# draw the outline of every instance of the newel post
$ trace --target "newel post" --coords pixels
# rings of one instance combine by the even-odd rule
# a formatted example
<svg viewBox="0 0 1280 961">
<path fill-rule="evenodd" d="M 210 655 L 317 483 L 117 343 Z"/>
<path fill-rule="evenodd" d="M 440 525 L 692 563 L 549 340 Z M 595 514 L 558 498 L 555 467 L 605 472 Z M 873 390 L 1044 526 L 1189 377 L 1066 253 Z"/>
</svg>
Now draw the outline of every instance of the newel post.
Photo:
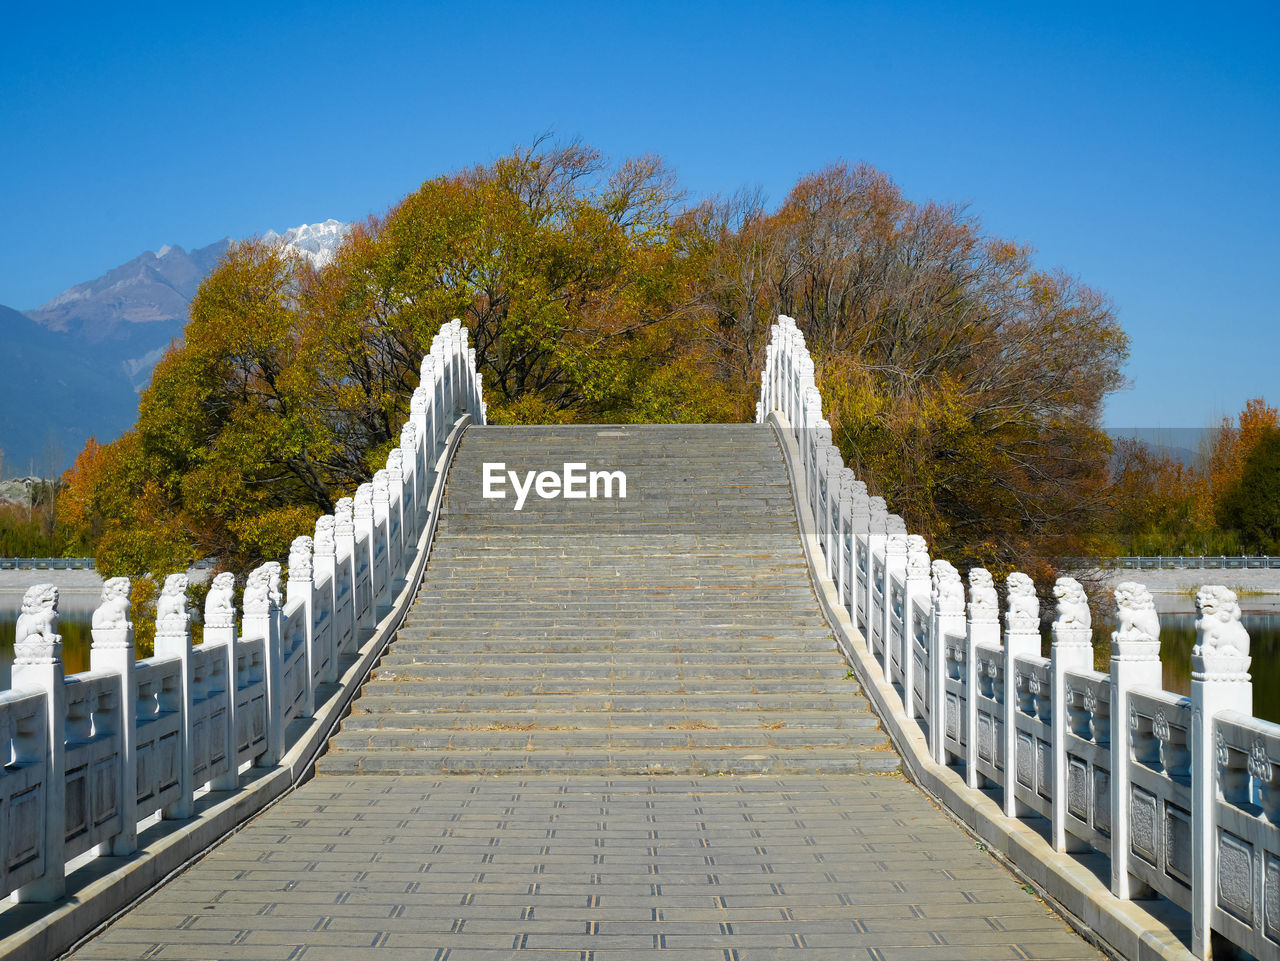
<svg viewBox="0 0 1280 961">
<path fill-rule="evenodd" d="M 1111 724 L 1110 739 L 1111 773 L 1111 889 L 1116 898 L 1127 899 L 1145 896 L 1149 890 L 1145 884 L 1131 876 L 1128 867 L 1130 852 L 1130 767 L 1132 762 L 1129 693 L 1135 687 L 1159 689 L 1163 686 L 1160 656 L 1160 624 L 1151 595 L 1142 584 L 1124 581 L 1115 588 L 1118 628 L 1112 635 L 1112 655 L 1110 666 Z"/>
<path fill-rule="evenodd" d="M 402 586 L 408 565 L 407 560 L 409 548 L 405 522 L 405 475 L 403 465 L 403 451 L 399 448 L 394 448 L 387 454 L 386 469 L 388 484 L 390 527 L 393 531 L 392 542 L 394 549 L 394 563 L 392 571 L 393 588 L 392 597 L 396 595 Z"/>
<path fill-rule="evenodd" d="M 215 576 L 205 600 L 204 617 L 204 646 L 221 644 L 226 652 L 228 699 L 226 716 L 229 769 L 227 773 L 216 776 L 210 784 L 213 790 L 233 790 L 238 786 L 239 746 L 236 713 L 240 678 L 238 671 L 238 640 L 235 624 L 234 594 L 235 578 L 231 572 L 223 572 Z"/>
<path fill-rule="evenodd" d="M 421 530 L 421 502 L 423 495 L 419 488 L 420 477 L 418 468 L 419 458 L 417 439 L 417 428 L 411 420 L 402 425 L 400 436 L 401 466 L 404 482 L 404 510 L 408 525 L 405 540 L 410 549 L 417 543 Z M 406 560 L 406 572 L 411 562 Z"/>
<path fill-rule="evenodd" d="M 836 446 L 831 445 L 826 448 L 821 467 L 826 494 L 824 515 L 821 520 L 824 532 L 825 554 L 828 576 L 834 580 L 838 577 L 840 530 L 840 492 L 844 467 L 842 455 Z"/>
<path fill-rule="evenodd" d="M 868 530 L 866 540 L 866 590 L 864 599 L 865 607 L 866 637 L 868 653 L 875 656 L 875 630 L 878 623 L 875 606 L 875 599 L 877 583 L 876 566 L 879 558 L 882 573 L 884 552 L 886 540 L 887 509 L 885 500 L 879 496 L 869 498 L 869 507 Z"/>
<path fill-rule="evenodd" d="M 1041 638 L 1039 628 L 1039 603 L 1031 578 L 1022 572 L 1012 572 L 1007 579 L 1006 632 L 1004 648 L 1003 720 L 1004 776 L 1003 808 L 1006 816 L 1017 817 L 1026 813 L 1025 808 L 1016 799 L 1018 757 L 1017 750 L 1017 720 L 1019 701 L 1017 657 L 1039 657 Z"/>
<path fill-rule="evenodd" d="M 247 638 L 262 638 L 266 696 L 266 749 L 261 759 L 262 767 L 278 764 L 284 752 L 284 734 L 287 720 L 284 716 L 282 700 L 282 677 L 283 667 L 280 625 L 280 601 L 277 584 L 278 572 L 273 570 L 273 564 L 269 563 L 256 568 L 249 574 L 244 593 L 243 635 Z"/>
<path fill-rule="evenodd" d="M 1250 673 L 1250 639 L 1240 620 L 1241 614 L 1235 593 L 1223 586 L 1203 586 L 1197 595 L 1196 643 L 1192 652 L 1191 698 L 1192 704 L 1192 830 L 1193 840 L 1192 903 L 1192 951 L 1204 959 L 1212 955 L 1212 916 L 1218 888 L 1257 890 L 1252 860 L 1219 862 L 1217 828 L 1218 770 L 1229 762 L 1225 743 L 1219 744 L 1215 728 L 1215 715 L 1228 710 L 1253 715 L 1253 697 Z"/>
<path fill-rule="evenodd" d="M 376 536 L 377 526 L 375 516 L 373 484 L 366 482 L 358 486 L 354 500 L 353 513 L 355 533 L 355 547 L 357 580 L 362 570 L 367 575 L 369 606 L 366 622 L 356 619 L 362 634 L 357 640 L 357 646 L 365 640 L 376 624 L 379 619 L 377 609 L 381 592 L 377 567 Z"/>
<path fill-rule="evenodd" d="M 322 618 L 325 628 L 317 637 L 317 656 L 322 666 L 318 681 L 322 684 L 335 682 L 338 676 L 337 625 L 337 607 L 338 595 L 335 532 L 335 522 L 332 515 L 322 515 L 316 522 L 313 540 L 313 580 L 316 585 L 316 602 L 323 607 L 326 616 Z"/>
<path fill-rule="evenodd" d="M 1086 595 L 1078 581 L 1069 577 L 1059 577 L 1055 583 L 1054 592 L 1057 604 L 1057 617 L 1052 625 L 1051 672 L 1052 831 L 1055 850 L 1062 852 L 1068 851 L 1068 837 L 1065 829 L 1068 792 L 1066 740 L 1068 709 L 1066 702 L 1066 671 L 1080 672 L 1092 669 L 1093 659 L 1091 616 Z M 1084 849 L 1079 845 L 1072 845 L 1072 849 Z"/>
<path fill-rule="evenodd" d="M 985 568 L 972 568 L 969 573 L 969 614 L 966 638 L 965 661 L 965 689 L 966 695 L 965 744 L 966 782 L 968 787 L 976 789 L 982 784 L 978 771 L 978 701 L 981 685 L 978 674 L 980 668 L 977 650 L 979 645 L 997 649 L 1000 644 L 1000 631 L 998 599 L 992 576 Z M 994 758 L 995 750 L 994 744 L 992 752 Z"/>
<path fill-rule="evenodd" d="M 951 671 L 951 658 L 949 652 L 954 651 L 956 661 L 961 663 L 966 653 L 967 624 L 965 614 L 965 597 L 963 584 L 956 567 L 944 560 L 934 560 L 931 566 L 931 609 L 934 620 L 929 649 L 930 684 L 928 693 L 930 706 L 930 749 L 933 760 L 941 765 L 946 763 L 945 741 L 948 722 L 946 692 L 946 683 Z M 955 721 L 956 740 L 963 743 L 965 739 L 964 718 L 960 716 L 957 703 Z M 952 644 L 947 643 L 949 637 L 954 639 Z"/>
<path fill-rule="evenodd" d="M 47 776 L 44 793 L 43 834 L 38 848 L 43 854 L 45 872 L 41 877 L 19 888 L 15 897 L 22 902 L 48 902 L 58 900 L 65 893 L 65 737 L 67 706 L 61 636 L 56 633 L 58 617 L 58 590 L 53 584 L 37 584 L 26 590 L 15 629 L 15 642 L 11 681 L 13 689 L 45 693 L 45 739 L 39 750 L 43 752 Z"/>
<path fill-rule="evenodd" d="M 904 582 L 907 562 L 907 537 L 904 524 L 898 515 L 889 515 L 886 521 L 886 534 L 883 573 L 882 608 L 881 613 L 882 667 L 886 683 L 893 685 L 895 679 L 893 672 L 893 650 L 895 643 L 904 643 L 905 638 L 894 639 L 893 623 L 894 617 L 894 581 Z M 906 613 L 904 609 L 899 618 L 905 635 Z M 903 697 L 905 703 L 905 691 Z"/>
<path fill-rule="evenodd" d="M 432 411 L 433 393 L 427 381 L 427 365 L 424 359 L 422 379 L 419 386 L 414 390 L 410 400 L 410 417 L 408 423 L 414 427 L 416 459 L 416 470 L 424 479 L 434 466 L 434 448 L 435 442 Z"/>
<path fill-rule="evenodd" d="M 286 584 L 286 597 L 288 608 L 295 611 L 301 606 L 305 662 L 304 701 L 309 714 L 315 714 L 315 683 L 319 664 L 323 662 L 321 655 L 316 649 L 316 639 L 314 616 L 313 541 L 309 536 L 301 535 L 292 540 L 288 561 L 288 574 Z"/>
<path fill-rule="evenodd" d="M 371 556 L 376 564 L 381 558 L 375 595 L 373 623 L 375 626 L 391 608 L 392 585 L 395 576 L 391 531 L 389 477 L 385 467 L 375 472 L 372 479 L 372 495 L 374 539 L 371 543 Z"/>
<path fill-rule="evenodd" d="M 335 657 L 355 651 L 359 646 L 359 624 L 357 614 L 357 575 L 359 568 L 357 556 L 353 512 L 354 503 L 352 498 L 344 497 L 336 502 L 334 512 L 335 572 L 335 607 L 341 606 L 341 619 L 334 622 L 335 637 L 334 646 Z"/>
<path fill-rule="evenodd" d="M 851 492 L 849 552 L 849 565 L 850 569 L 847 600 L 851 621 L 858 630 L 870 634 L 868 621 L 859 622 L 859 597 L 865 603 L 867 596 L 867 584 L 870 578 L 869 571 L 860 567 L 859 560 L 866 547 L 871 518 L 870 501 L 865 483 L 854 479 L 850 484 Z"/>
<path fill-rule="evenodd" d="M 137 850 L 137 777 L 136 728 L 137 724 L 134 634 L 130 614 L 130 598 L 131 584 L 127 577 L 107 579 L 103 584 L 100 602 L 92 617 L 91 635 L 90 670 L 96 672 L 109 672 L 119 676 L 119 750 L 121 794 L 116 800 L 122 829 L 115 837 L 99 846 L 98 855 L 126 856 Z"/>
<path fill-rule="evenodd" d="M 903 695 L 905 711 L 908 718 L 915 719 L 918 713 L 927 712 L 916 705 L 915 682 L 915 658 L 917 623 L 917 604 L 928 610 L 931 592 L 930 561 L 926 539 L 919 535 L 908 535 L 906 539 L 906 563 L 902 620 L 903 626 Z M 931 650 L 932 617 L 925 617 L 922 631 L 925 637 L 924 651 L 927 658 Z M 929 695 L 926 691 L 926 706 Z"/>
<path fill-rule="evenodd" d="M 192 721 L 193 691 L 193 670 L 190 625 L 191 618 L 187 595 L 189 583 L 186 573 L 178 573 L 167 576 L 157 603 L 155 655 L 161 658 L 177 658 L 180 662 L 180 686 L 173 699 L 178 708 L 180 721 L 178 739 L 179 763 L 179 798 L 164 807 L 162 818 L 184 821 L 194 815 L 194 735 Z"/>
</svg>

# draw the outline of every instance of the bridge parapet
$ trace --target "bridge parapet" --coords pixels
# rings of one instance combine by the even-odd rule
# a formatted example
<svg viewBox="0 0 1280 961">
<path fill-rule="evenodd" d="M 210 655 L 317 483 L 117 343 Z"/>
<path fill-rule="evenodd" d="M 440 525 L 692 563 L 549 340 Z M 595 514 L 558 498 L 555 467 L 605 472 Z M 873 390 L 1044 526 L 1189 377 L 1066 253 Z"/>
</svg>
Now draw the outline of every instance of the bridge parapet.
<svg viewBox="0 0 1280 961">
<path fill-rule="evenodd" d="M 308 738 L 312 755 L 362 679 L 351 666 L 372 663 L 378 638 L 384 645 L 396 626 L 387 618 L 407 579 L 420 571 L 430 539 L 451 437 L 464 423 L 485 421 L 481 379 L 460 320 L 442 327 L 422 365 L 423 377 L 399 441 L 372 483 L 316 521 L 315 535 L 295 538 L 289 553 L 286 591 L 281 590 L 281 564 L 269 561 L 248 574 L 238 631 L 232 574 L 218 574 L 206 598 L 204 642 L 193 646 L 185 574 L 168 578 L 157 606 L 156 656 L 135 660 L 127 578 L 108 579 L 92 623 L 91 671 L 64 677 L 57 626 L 57 589 L 41 584 L 27 590 L 16 631 L 13 689 L 0 694 L 0 893 L 20 902 L 56 902 L 65 898 L 68 862 L 88 854 L 137 858 L 139 827 L 155 816 L 176 821 L 191 819 L 206 792 L 233 791 L 236 823 L 248 818 L 283 790 L 276 767 Z M 0 954 L 16 943 L 31 956 L 55 956 L 122 905 L 118 902 L 100 905 L 77 921 L 41 925 L 36 940 L 19 934 L 4 940 Z M 288 783 L 304 775 L 314 756 L 294 764 Z M 256 790 L 270 779 L 271 791 Z"/>
<path fill-rule="evenodd" d="M 1249 644 L 1234 593 L 1223 586 L 1200 589 L 1191 696 L 1186 698 L 1161 689 L 1158 616 L 1145 586 L 1129 581 L 1115 588 L 1118 618 L 1109 673 L 1094 672 L 1090 614 L 1083 592 L 1072 578 L 1058 579 L 1049 658 L 1041 657 L 1041 620 L 1031 580 L 1016 572 L 1008 578 L 1003 630 L 995 585 L 985 569 L 970 570 L 968 605 L 959 573 L 947 561 L 930 561 L 926 547 L 845 467 L 815 389 L 813 362 L 793 318 L 782 316 L 771 330 L 756 421 L 771 422 L 794 443 L 798 499 L 811 511 L 818 572 L 828 576 L 827 597 L 847 619 L 855 647 L 847 653 L 893 702 L 883 706 L 907 722 L 899 747 L 918 754 L 914 765 L 940 765 L 962 778 L 975 804 L 982 790 L 997 800 L 1006 819 L 1044 818 L 1049 824 L 1049 852 L 1092 850 L 1111 858 L 1111 894 L 1126 902 L 1157 892 L 1189 913 L 1193 954 L 1208 959 L 1220 938 L 1261 958 L 1280 953 L 1280 726 L 1252 716 Z M 981 834 L 981 818 L 965 817 Z"/>
</svg>

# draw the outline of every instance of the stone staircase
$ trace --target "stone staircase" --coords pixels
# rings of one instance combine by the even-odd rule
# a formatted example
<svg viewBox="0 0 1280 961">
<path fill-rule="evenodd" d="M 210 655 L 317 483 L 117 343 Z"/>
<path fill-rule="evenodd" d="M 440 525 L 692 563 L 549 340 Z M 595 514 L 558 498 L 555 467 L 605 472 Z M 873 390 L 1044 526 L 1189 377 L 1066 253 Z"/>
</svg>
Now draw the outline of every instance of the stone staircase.
<svg viewBox="0 0 1280 961">
<path fill-rule="evenodd" d="M 320 774 L 546 773 L 695 774 L 893 772 L 900 764 L 839 654 L 813 594 L 802 551 L 788 479 L 775 438 L 767 426 L 470 427 L 452 466 L 432 555 L 417 602 L 319 764 Z M 542 499 L 533 491 L 519 512 L 508 480 L 506 499 L 483 499 L 483 463 L 504 462 L 508 470 L 560 470 L 566 461 L 627 474 L 626 499 Z"/>
</svg>

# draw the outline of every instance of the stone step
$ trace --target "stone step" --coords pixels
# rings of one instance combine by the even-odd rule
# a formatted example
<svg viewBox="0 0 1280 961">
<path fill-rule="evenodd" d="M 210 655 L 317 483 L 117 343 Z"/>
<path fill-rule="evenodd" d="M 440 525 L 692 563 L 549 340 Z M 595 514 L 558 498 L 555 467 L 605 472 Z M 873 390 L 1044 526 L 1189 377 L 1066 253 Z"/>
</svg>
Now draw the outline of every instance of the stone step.
<svg viewBox="0 0 1280 961">
<path fill-rule="evenodd" d="M 585 427 L 470 428 L 463 437 L 444 497 L 431 559 L 413 608 L 318 765 L 319 774 L 484 773 L 817 773 L 897 771 L 899 762 L 841 657 L 816 601 L 801 547 L 789 481 L 772 431 L 757 426 Z M 626 471 L 627 498 L 546 501 L 532 494 L 523 506 L 482 497 L 482 464 L 499 461 L 520 472 L 582 461 L 590 469 Z"/>
<path fill-rule="evenodd" d="M 771 712 L 783 722 L 790 711 L 839 711 L 868 710 L 867 702 L 860 696 L 845 694 L 832 695 L 821 692 L 762 693 L 648 692 L 642 694 L 601 692 L 557 694 L 553 692 L 492 694 L 459 694 L 413 697 L 385 691 L 366 691 L 352 707 L 352 712 L 405 715 L 451 712 L 459 713 L 548 711 L 556 713 L 573 712 L 596 712 L 669 714 L 677 712 L 724 711 Z"/>
<path fill-rule="evenodd" d="M 557 730 L 618 729 L 641 730 L 694 729 L 726 729 L 738 727 L 747 730 L 793 731 L 818 730 L 879 730 L 878 720 L 866 710 L 855 710 L 839 713 L 790 711 L 782 718 L 776 713 L 746 711 L 671 713 L 644 715 L 631 712 L 525 712 L 503 711 L 490 714 L 435 712 L 406 715 L 386 713 L 353 713 L 343 723 L 343 731 L 399 730 L 403 731 L 456 730 Z"/>
<path fill-rule="evenodd" d="M 703 679 L 717 682 L 766 680 L 805 683 L 843 680 L 845 676 L 835 664 L 810 665 L 805 670 L 782 659 L 774 663 L 740 665 L 677 664 L 657 665 L 650 663 L 620 664 L 596 661 L 581 663 L 563 660 L 547 664 L 528 661 L 480 664 L 464 661 L 445 664 L 440 662 L 390 663 L 385 659 L 371 675 L 371 680 L 453 681 L 482 679 L 496 683 L 528 685 L 534 683 L 546 684 L 554 680 L 572 680 L 578 683 L 608 683 L 612 681 L 641 681 L 652 684 L 693 683 Z"/>
<path fill-rule="evenodd" d="M 785 749 L 854 748 L 875 747 L 883 744 L 883 737 L 875 730 L 806 729 L 793 731 L 735 728 L 721 730 L 709 727 L 681 727 L 677 725 L 661 729 L 611 729 L 605 733 L 594 729 L 528 729 L 504 728 L 471 730 L 403 731 L 344 731 L 333 740 L 331 749 L 352 752 L 381 751 L 401 752 L 418 751 L 571 751 L 594 749 L 614 751 L 633 750 L 768 748 Z"/>
<path fill-rule="evenodd" d="M 894 773 L 900 769 L 899 759 L 893 751 L 868 749 L 760 750 L 749 751 L 673 748 L 665 750 L 610 751 L 604 750 L 560 751 L 482 751 L 330 752 L 317 761 L 317 774 L 334 776 L 430 774 L 589 774 L 612 775 L 631 774 L 700 776 L 778 774 L 847 774 Z"/>
<path fill-rule="evenodd" d="M 443 668 L 467 667 L 510 671 L 513 676 L 527 669 L 557 664 L 622 668 L 651 666 L 655 661 L 650 652 L 623 649 L 613 652 L 596 650 L 581 652 L 516 650 L 512 651 L 485 650 L 457 651 L 451 643 L 443 643 L 438 653 L 409 653 L 407 647 L 398 646 L 380 660 L 380 667 L 395 669 L 402 665 L 424 666 L 433 665 Z M 674 653 L 673 664 L 690 669 L 702 665 L 714 670 L 743 671 L 775 664 L 796 668 L 811 667 L 816 670 L 844 672 L 843 664 L 835 664 L 828 649 L 818 652 L 799 653 L 791 650 L 778 654 L 775 660 L 766 660 L 760 655 L 747 661 L 737 652 L 718 653 L 701 650 Z"/>
</svg>

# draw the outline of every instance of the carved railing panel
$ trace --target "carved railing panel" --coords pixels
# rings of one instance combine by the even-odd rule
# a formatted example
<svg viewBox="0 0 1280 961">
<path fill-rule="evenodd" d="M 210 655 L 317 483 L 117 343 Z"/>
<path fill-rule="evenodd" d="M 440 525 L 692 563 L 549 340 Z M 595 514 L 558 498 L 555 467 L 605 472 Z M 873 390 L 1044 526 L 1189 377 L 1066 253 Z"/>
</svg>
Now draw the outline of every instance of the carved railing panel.
<svg viewBox="0 0 1280 961">
<path fill-rule="evenodd" d="M 65 891 L 65 862 L 101 846 L 123 856 L 136 852 L 138 822 L 158 812 L 174 821 L 192 818 L 197 790 L 235 790 L 248 766 L 276 764 L 285 753 L 289 720 L 313 715 L 318 686 L 333 682 L 375 627 L 381 604 L 388 605 L 428 524 L 427 495 L 437 481 L 435 464 L 463 414 L 482 424 L 486 417 L 479 374 L 461 322 L 453 321 L 433 341 L 400 443 L 368 486 L 316 522 L 316 537 L 297 537 L 289 552 L 287 598 L 281 589 L 282 564 L 271 561 L 254 570 L 245 585 L 242 623 L 236 627 L 235 577 L 221 572 L 210 586 L 205 606 L 205 644 L 192 646 L 187 574 L 169 574 L 157 601 L 156 656 L 139 662 L 134 656 L 129 579 L 109 578 L 93 620 L 92 672 L 64 677 L 57 625 L 57 589 L 35 584 L 24 597 L 15 646 L 14 689 L 0 694 L 0 896 L 16 892 L 20 900 L 56 901 Z"/>
<path fill-rule="evenodd" d="M 957 572 L 944 561 L 933 561 L 931 597 L 911 586 L 911 569 L 920 574 L 922 542 L 908 549 L 908 578 L 903 582 L 899 523 L 844 465 L 832 441 L 803 335 L 793 319 L 779 316 L 767 347 L 756 420 L 771 421 L 795 441 L 798 498 L 813 514 L 817 569 L 830 575 L 868 663 L 898 694 L 905 719 L 920 722 L 933 762 L 958 766 L 969 788 L 997 788 L 1008 817 L 1042 816 L 1049 819 L 1051 843 L 1060 852 L 1086 845 L 1112 858 L 1112 893 L 1127 899 L 1148 885 L 1191 912 L 1192 950 L 1207 958 L 1213 930 L 1261 958 L 1280 954 L 1280 726 L 1253 719 L 1248 640 L 1233 592 L 1213 585 L 1200 589 L 1190 699 L 1160 691 L 1159 620 L 1149 591 L 1130 581 L 1115 587 L 1116 621 L 1109 674 L 1093 670 L 1092 619 L 1084 589 L 1070 577 L 1057 579 L 1051 657 L 1042 659 L 1039 601 L 1029 577 L 1011 573 L 1003 626 L 992 576 L 978 567 L 969 572 L 969 604 Z"/>
</svg>

